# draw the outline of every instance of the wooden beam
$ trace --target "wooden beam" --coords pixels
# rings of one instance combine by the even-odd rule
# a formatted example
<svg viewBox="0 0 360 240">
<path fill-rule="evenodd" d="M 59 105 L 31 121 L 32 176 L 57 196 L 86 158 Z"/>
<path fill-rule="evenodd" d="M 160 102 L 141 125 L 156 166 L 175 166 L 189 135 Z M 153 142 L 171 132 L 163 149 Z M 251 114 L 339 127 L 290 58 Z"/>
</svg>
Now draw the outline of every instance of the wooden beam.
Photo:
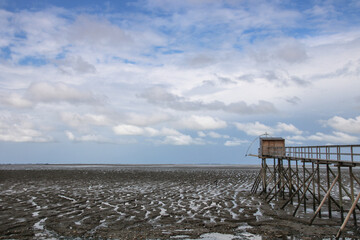
<svg viewBox="0 0 360 240">
<path fill-rule="evenodd" d="M 338 180 L 339 176 L 336 176 L 336 177 L 330 187 L 328 191 L 321 202 L 315 213 L 311 219 L 310 222 L 311 225 L 317 215 L 320 211 L 321 208 L 325 202 L 327 198 L 330 194 L 331 191 L 335 184 Z"/>
<path fill-rule="evenodd" d="M 281 208 L 282 209 L 286 208 L 285 207 L 291 200 L 297 193 L 298 195 L 298 193 L 303 185 L 307 184 L 305 183 L 313 176 L 309 176 L 306 180 L 300 187 L 300 188 L 297 189 L 296 192 L 295 191 L 292 195 Z M 299 199 L 298 203 L 300 204 L 301 202 Z"/>
<path fill-rule="evenodd" d="M 311 179 L 306 187 L 305 189 L 304 187 L 304 192 L 299 202 L 298 203 L 298 204 L 293 213 L 293 216 L 295 216 L 297 211 L 300 206 L 302 201 L 304 200 L 305 203 L 306 201 L 306 193 L 311 183 L 312 182 L 313 182 L 315 174 L 315 172 L 313 172 L 311 176 L 308 176 L 312 178 Z"/>
<path fill-rule="evenodd" d="M 345 219 L 336 236 L 337 240 L 340 237 L 341 233 L 344 229 L 351 215 L 354 210 L 356 205 L 360 198 L 360 192 L 357 196 L 357 197 L 353 203 Z"/>
</svg>

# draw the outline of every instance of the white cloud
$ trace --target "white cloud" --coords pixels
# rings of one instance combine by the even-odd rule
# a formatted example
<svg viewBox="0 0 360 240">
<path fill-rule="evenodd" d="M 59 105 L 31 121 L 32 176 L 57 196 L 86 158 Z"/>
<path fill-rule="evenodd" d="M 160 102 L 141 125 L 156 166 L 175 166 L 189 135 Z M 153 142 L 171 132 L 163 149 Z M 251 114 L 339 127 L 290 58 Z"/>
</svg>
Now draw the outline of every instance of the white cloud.
<svg viewBox="0 0 360 240">
<path fill-rule="evenodd" d="M 112 120 L 108 118 L 108 117 L 104 115 L 93 114 L 87 113 L 89 114 L 85 114 L 84 117 L 90 124 L 102 126 L 106 126 L 111 124 L 112 122 Z"/>
<path fill-rule="evenodd" d="M 176 130 L 171 128 L 165 128 L 167 127 L 163 128 L 162 128 L 160 132 L 160 135 L 163 136 L 172 135 L 176 136 L 177 135 L 181 135 L 181 133 L 180 132 Z"/>
<path fill-rule="evenodd" d="M 96 98 L 90 92 L 84 91 L 79 90 L 73 87 L 71 87 L 65 84 L 61 83 L 52 84 L 47 82 L 35 82 L 30 85 L 27 91 L 27 95 L 28 95 L 30 99 L 39 102 L 43 102 L 47 103 L 56 102 L 82 103 L 90 103 L 92 104 L 97 102 Z"/>
<path fill-rule="evenodd" d="M 73 133 L 69 131 L 66 131 L 65 133 L 69 140 L 75 140 L 75 137 Z"/>
<path fill-rule="evenodd" d="M 120 124 L 112 128 L 114 132 L 114 133 L 118 135 L 143 136 L 149 137 L 168 136 L 178 136 L 182 135 L 181 133 L 174 129 L 164 127 L 159 130 L 154 128 L 148 127 L 140 127 L 132 125 L 124 124 Z"/>
<path fill-rule="evenodd" d="M 53 140 L 52 137 L 44 135 L 31 121 L 29 117 L 25 115 L 17 116 L 7 113 L 2 112 L 0 118 L 0 141 L 11 142 L 49 142 Z"/>
<path fill-rule="evenodd" d="M 238 130 L 243 131 L 248 135 L 255 136 L 259 136 L 266 133 L 270 135 L 278 134 L 283 133 L 285 132 L 294 134 L 301 135 L 303 132 L 297 128 L 292 124 L 288 124 L 280 122 L 279 121 L 275 127 L 271 127 L 257 121 L 253 123 L 235 123 L 235 127 L 236 126 Z"/>
<path fill-rule="evenodd" d="M 64 30 L 66 30 L 67 22 L 66 18 L 58 16 L 65 13 L 65 11 L 59 8 L 49 8 L 44 11 L 29 11 L 25 10 L 14 13 L 10 17 L 6 18 L 9 24 L 9 29 L 11 33 L 12 42 L 13 46 L 11 48 L 13 52 L 12 56 L 12 60 L 16 62 L 28 56 L 43 58 L 54 57 L 58 54 L 63 51 L 63 47 L 67 44 L 64 37 Z M 16 37 L 17 34 L 23 35 L 23 37 Z"/>
<path fill-rule="evenodd" d="M 172 118 L 169 114 L 160 112 L 146 115 L 148 114 L 131 113 L 127 113 L 125 119 L 125 121 L 129 124 L 140 126 L 147 126 L 157 124 L 159 123 L 166 122 L 172 119 Z"/>
<path fill-rule="evenodd" d="M 277 111 L 274 105 L 270 102 L 263 100 L 259 100 L 257 104 L 248 104 L 244 101 L 239 101 L 226 104 L 223 102 L 218 100 L 216 101 L 206 102 L 199 100 L 192 100 L 173 94 L 169 92 L 165 89 L 161 87 L 153 87 L 145 90 L 139 97 L 146 99 L 149 103 L 161 106 L 180 111 L 219 111 L 219 110 L 231 113 L 242 114 L 264 114 L 273 113 Z"/>
<path fill-rule="evenodd" d="M 84 135 L 77 137 L 71 132 L 69 131 L 65 131 L 65 133 L 68 139 L 75 142 L 89 142 L 106 143 L 112 143 L 112 141 L 111 140 L 99 135 L 94 134 L 90 134 Z"/>
<path fill-rule="evenodd" d="M 303 144 L 308 141 L 315 141 L 322 142 L 322 144 L 353 144 L 357 143 L 360 139 L 358 136 L 354 136 L 346 133 L 337 131 L 333 131 L 332 133 L 328 134 L 329 133 L 316 132 L 315 134 L 307 135 L 308 136 L 300 135 L 288 136 L 285 138 L 288 144 L 297 144 L 295 145 Z"/>
<path fill-rule="evenodd" d="M 56 60 L 55 62 L 59 67 L 60 71 L 64 73 L 71 74 L 78 74 L 93 73 L 97 72 L 95 66 L 86 61 L 80 56 L 71 56 L 61 60 Z"/>
<path fill-rule="evenodd" d="M 291 41 L 281 45 L 277 50 L 276 52 L 276 56 L 284 61 L 291 63 L 294 63 L 301 62 L 307 59 L 308 57 L 306 50 L 304 45 L 300 44 L 299 42 Z"/>
<path fill-rule="evenodd" d="M 159 46 L 165 43 L 163 37 L 151 28 L 142 27 L 133 22 L 131 27 L 122 27 L 121 24 L 114 24 L 105 17 L 101 17 L 93 15 L 86 15 L 84 14 L 77 17 L 75 22 L 68 27 L 65 32 L 68 42 L 80 48 L 86 49 L 88 51 L 100 52 L 109 55 L 114 55 L 114 51 L 118 54 L 124 56 L 131 56 L 131 54 L 137 54 L 142 51 L 146 51 L 148 47 L 155 45 Z M 142 24 L 146 25 L 146 22 Z"/>
<path fill-rule="evenodd" d="M 205 143 L 202 140 L 198 139 L 193 139 L 191 136 L 182 134 L 181 135 L 173 136 L 166 136 L 164 140 L 161 142 L 162 144 L 177 145 L 190 145 L 194 144 L 197 145 L 201 145 Z"/>
<path fill-rule="evenodd" d="M 206 133 L 205 133 L 202 131 L 198 131 L 197 133 L 199 137 L 206 137 Z"/>
<path fill-rule="evenodd" d="M 105 19 L 96 18 L 91 16 L 80 15 L 72 25 L 68 29 L 68 39 L 76 44 L 80 45 L 84 45 L 87 47 L 94 46 L 102 48 L 108 48 L 125 49 L 128 45 L 133 43 L 133 39 L 127 32 L 123 30 L 118 26 L 111 23 Z"/>
<path fill-rule="evenodd" d="M 139 127 L 132 125 L 122 124 L 116 125 L 118 126 L 113 127 L 113 131 L 118 135 L 134 135 L 132 136 L 140 135 L 144 135 L 146 131 L 145 130 L 144 128 Z"/>
<path fill-rule="evenodd" d="M 4 95 L 0 96 L 0 104 L 4 106 L 7 106 L 17 108 L 29 108 L 33 106 L 33 103 L 27 99 L 23 98 L 21 95 L 15 94 L 12 94 L 8 95 Z"/>
<path fill-rule="evenodd" d="M 291 96 L 293 97 L 289 97 L 285 98 L 285 101 L 293 105 L 298 105 L 301 101 L 301 99 L 296 96 Z"/>
<path fill-rule="evenodd" d="M 21 9 L 12 12 L 0 9 L 0 71 L 1 87 L 0 106 L 4 109 L 43 118 L 55 135 L 59 130 L 59 120 L 72 128 L 68 138 L 94 142 L 99 136 L 87 133 L 97 132 L 101 135 L 112 129 L 113 135 L 136 136 L 161 139 L 174 144 L 201 143 L 196 137 L 221 138 L 231 137 L 214 132 L 228 127 L 227 121 L 239 121 L 234 126 L 252 136 L 263 134 L 286 134 L 295 141 L 326 140 L 335 138 L 354 140 L 351 135 L 360 133 L 360 117 L 346 118 L 336 116 L 323 122 L 334 129 L 335 133 L 319 133 L 307 136 L 290 121 L 298 122 L 302 119 L 283 120 L 285 116 L 294 116 L 292 111 L 299 113 L 313 111 L 313 118 L 306 122 L 318 122 L 319 116 L 334 116 L 333 112 L 342 112 L 346 117 L 354 112 L 354 96 L 358 96 L 360 67 L 358 52 L 360 48 L 360 33 L 354 17 L 341 19 L 338 14 L 343 10 L 334 8 L 331 3 L 317 5 L 312 3 L 304 5 L 304 11 L 284 5 L 280 1 L 264 2 L 247 2 L 244 9 L 244 1 L 165 1 L 152 0 L 140 6 L 136 1 L 130 11 L 119 16 L 116 11 L 99 14 L 95 11 L 67 9 L 53 7 L 35 10 Z M 15 133 L 2 129 L 3 138 L 39 141 L 49 139 L 36 125 L 28 125 L 18 120 L 5 125 Z M 303 35 L 296 30 L 300 27 L 313 33 Z M 339 92 L 346 92 L 340 100 L 334 97 Z M 239 143 L 234 138 L 229 138 L 228 145 Z M 97 96 L 107 96 L 107 102 L 101 102 Z M 252 114 L 263 114 L 258 118 L 247 119 Z M 185 135 L 172 128 L 188 130 Z M 198 136 L 192 137 L 192 130 L 198 131 Z M 147 6 L 152 11 L 143 11 Z M 279 123 L 268 124 L 271 120 Z"/>
<path fill-rule="evenodd" d="M 83 130 L 87 129 L 92 126 L 109 126 L 113 124 L 113 121 L 108 117 L 104 115 L 100 114 L 94 114 L 90 113 L 84 114 L 82 115 L 77 113 L 71 112 L 61 112 L 60 115 L 60 119 L 66 124 L 71 127 L 79 130 Z"/>
<path fill-rule="evenodd" d="M 302 131 L 297 128 L 292 124 L 288 124 L 280 122 L 279 122 L 276 127 L 275 132 L 280 132 L 278 133 L 285 132 L 291 133 L 293 134 L 300 135 L 304 132 Z"/>
<path fill-rule="evenodd" d="M 151 140 L 152 142 L 161 144 L 170 145 L 190 145 L 195 144 L 197 145 L 205 143 L 200 139 L 195 139 L 188 135 L 183 134 L 174 129 L 168 128 L 163 128 L 159 130 L 149 127 L 139 127 L 131 125 L 121 124 L 113 127 L 113 131 L 118 135 L 129 136 L 142 136 L 151 138 L 158 137 L 164 138 L 161 140 Z"/>
<path fill-rule="evenodd" d="M 271 135 L 273 135 L 275 132 L 276 131 L 272 128 L 257 121 L 253 123 L 235 123 L 236 128 L 241 131 L 244 131 L 247 135 L 256 136 L 258 136 L 267 133 Z"/>
<path fill-rule="evenodd" d="M 311 84 L 307 81 L 297 76 L 291 75 L 286 71 L 282 69 L 277 69 L 275 70 L 267 70 L 262 73 L 259 77 L 271 83 L 274 83 L 275 87 L 282 87 L 280 88 L 291 86 L 289 85 L 294 85 L 302 87 L 306 87 L 310 85 Z"/>
<path fill-rule="evenodd" d="M 227 124 L 225 121 L 208 116 L 203 116 L 193 115 L 189 117 L 185 117 L 177 121 L 177 122 L 174 124 L 180 128 L 184 128 L 194 130 L 205 130 L 226 128 Z"/>
<path fill-rule="evenodd" d="M 226 141 L 224 144 L 226 146 L 239 146 L 244 144 L 248 144 L 249 142 L 248 140 L 244 140 L 238 139 L 234 138 L 236 139 Z"/>
<path fill-rule="evenodd" d="M 333 117 L 324 122 L 325 124 L 339 131 L 355 134 L 360 134 L 360 116 L 358 116 L 354 118 L 350 118 L 346 119 L 342 117 L 336 116 Z"/>
<path fill-rule="evenodd" d="M 301 141 L 305 141 L 308 139 L 304 136 L 294 135 L 296 136 L 288 136 L 287 135 L 286 140 L 290 139 L 288 140 Z"/>
<path fill-rule="evenodd" d="M 309 140 L 319 141 L 321 142 L 337 144 L 346 144 L 357 143 L 359 140 L 359 138 L 355 136 L 352 136 L 348 134 L 340 132 L 335 132 L 335 131 L 331 133 L 333 134 L 326 134 L 318 132 L 315 134 L 308 137 Z"/>
<path fill-rule="evenodd" d="M 212 131 L 206 133 L 202 131 L 199 131 L 197 132 L 198 136 L 203 138 L 207 136 L 211 137 L 212 138 L 226 138 L 224 139 L 229 138 L 231 137 L 227 135 L 223 135 L 216 132 Z"/>
<path fill-rule="evenodd" d="M 208 133 L 208 137 L 209 136 L 213 138 L 220 138 L 224 137 L 220 134 L 212 131 Z"/>
</svg>

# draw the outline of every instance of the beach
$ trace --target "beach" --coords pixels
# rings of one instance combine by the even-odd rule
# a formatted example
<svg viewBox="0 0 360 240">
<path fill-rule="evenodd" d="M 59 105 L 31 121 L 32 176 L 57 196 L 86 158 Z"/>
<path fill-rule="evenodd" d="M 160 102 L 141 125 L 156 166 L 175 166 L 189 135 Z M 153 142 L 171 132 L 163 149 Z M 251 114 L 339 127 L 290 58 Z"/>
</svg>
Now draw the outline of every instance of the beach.
<svg viewBox="0 0 360 240">
<path fill-rule="evenodd" d="M 232 239 L 330 239 L 335 236 L 341 223 L 339 219 L 316 219 L 313 225 L 308 225 L 308 217 L 312 214 L 300 212 L 295 218 L 291 216 L 291 207 L 285 210 L 280 209 L 281 204 L 265 202 L 263 196 L 249 194 L 252 184 L 260 168 L 254 166 L 226 165 L 48 165 L 0 165 L 0 224 L 0 239 L 219 239 L 223 240 Z M 358 233 L 350 227 L 341 236 L 356 240 Z"/>
</svg>

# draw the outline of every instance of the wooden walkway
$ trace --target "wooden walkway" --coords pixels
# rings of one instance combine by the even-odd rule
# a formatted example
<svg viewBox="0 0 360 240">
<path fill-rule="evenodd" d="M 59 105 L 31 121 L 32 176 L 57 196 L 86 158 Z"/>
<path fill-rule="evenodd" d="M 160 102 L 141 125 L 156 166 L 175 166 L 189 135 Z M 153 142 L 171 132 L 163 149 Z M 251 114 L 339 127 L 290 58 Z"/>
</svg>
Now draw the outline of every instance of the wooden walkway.
<svg viewBox="0 0 360 240">
<path fill-rule="evenodd" d="M 354 227 L 357 227 L 357 215 L 356 211 L 360 211 L 359 201 L 360 195 L 360 179 L 353 173 L 358 167 L 360 170 L 360 145 L 327 145 L 325 146 L 274 147 L 268 147 L 264 151 L 268 154 L 250 155 L 262 158 L 262 167 L 257 177 L 254 182 L 251 192 L 254 194 L 259 193 L 264 196 L 268 203 L 276 199 L 282 199 L 284 202 L 280 209 L 285 209 L 290 203 L 294 206 L 293 216 L 296 216 L 301 208 L 305 214 L 310 207 L 313 213 L 309 220 L 309 224 L 313 223 L 316 217 L 323 218 L 334 218 L 334 212 L 339 213 L 341 220 L 341 226 L 336 236 L 338 239 L 350 219 L 353 219 Z"/>
</svg>

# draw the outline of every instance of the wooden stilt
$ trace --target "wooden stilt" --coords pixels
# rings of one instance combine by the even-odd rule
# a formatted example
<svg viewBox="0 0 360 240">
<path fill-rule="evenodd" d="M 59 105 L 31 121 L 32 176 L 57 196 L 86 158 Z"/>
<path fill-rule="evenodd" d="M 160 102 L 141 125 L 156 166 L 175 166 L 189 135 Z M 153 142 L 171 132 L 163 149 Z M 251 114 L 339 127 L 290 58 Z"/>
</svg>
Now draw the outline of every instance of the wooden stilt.
<svg viewBox="0 0 360 240">
<path fill-rule="evenodd" d="M 262 169 L 261 168 L 257 176 L 258 177 L 256 177 L 251 190 L 251 193 L 254 194 L 257 192 L 258 187 L 261 180 L 262 173 Z"/>
<path fill-rule="evenodd" d="M 310 180 L 308 184 L 305 188 L 304 191 L 303 195 L 300 200 L 298 204 L 293 213 L 293 216 L 295 216 L 297 211 L 300 206 L 301 202 L 304 200 L 305 203 L 306 199 L 306 194 L 307 190 L 309 187 L 314 178 L 315 174 L 315 172 L 313 172 L 313 173 L 310 177 L 309 175 Z M 305 186 L 305 184 L 303 185 Z"/>
<path fill-rule="evenodd" d="M 275 190 L 276 192 L 276 187 L 277 183 L 276 185 L 277 180 L 276 171 L 276 158 L 274 158 L 273 160 L 273 164 L 274 178 L 274 182 Z"/>
<path fill-rule="evenodd" d="M 329 196 L 329 198 L 340 210 L 340 204 L 331 196 Z M 351 195 L 350 194 L 343 185 L 342 183 L 341 186 L 342 188 L 349 198 L 351 198 Z M 332 168 L 329 168 L 329 171 L 333 176 L 334 177 L 338 176 L 330 169 Z M 327 192 L 327 189 L 329 189 L 329 186 L 326 190 L 321 184 L 320 186 L 321 190 L 324 190 L 322 191 Z M 360 206 L 358 205 L 355 206 L 360 210 Z M 358 180 L 358 184 L 360 185 L 360 183 Z M 309 174 L 311 173 L 309 172 L 308 172 Z M 355 178 L 353 179 L 357 180 Z M 354 175 L 352 176 L 355 177 Z"/>
<path fill-rule="evenodd" d="M 262 193 L 266 193 L 267 189 L 267 185 L 266 172 L 266 166 L 267 168 L 266 163 L 266 158 L 263 158 L 263 189 Z"/>
<path fill-rule="evenodd" d="M 351 194 L 348 190 L 347 191 L 345 187 L 341 182 L 341 187 L 342 189 L 351 200 Z M 330 170 L 330 172 L 335 178 L 336 174 L 329 168 Z M 356 206 L 358 209 L 359 210 L 360 210 L 360 206 L 357 204 Z M 352 177 L 356 180 L 354 177 L 356 176 L 352 175 Z M 360 185 L 360 182 L 357 183 Z"/>
<path fill-rule="evenodd" d="M 291 204 L 293 204 L 292 193 L 292 172 L 291 165 L 291 161 L 292 160 L 288 159 L 288 165 L 289 177 L 288 181 L 289 179 L 289 197 L 291 201 Z"/>
<path fill-rule="evenodd" d="M 344 229 L 353 211 L 354 213 L 355 207 L 360 198 L 360 193 L 359 193 L 356 198 L 351 207 L 345 219 L 336 236 L 336 238 L 339 238 L 341 234 L 341 233 Z"/>
<path fill-rule="evenodd" d="M 335 184 L 338 180 L 339 176 L 336 176 L 336 177 L 328 190 L 328 191 L 321 202 L 319 206 L 315 212 L 313 216 L 310 221 L 310 224 L 312 224 L 312 222 L 313 222 L 315 218 L 318 214 L 320 212 L 321 208 L 325 202 Z"/>
<path fill-rule="evenodd" d="M 303 182 L 305 182 L 306 172 L 305 161 L 303 161 Z M 306 214 L 306 197 L 304 199 L 304 211 Z M 303 189 L 303 193 L 305 197 L 306 195 L 305 195 L 306 193 L 306 188 L 304 184 L 303 187 L 304 185 Z M 301 201 L 300 199 L 299 204 L 300 206 Z"/>
<path fill-rule="evenodd" d="M 355 204 L 356 207 L 357 203 L 357 202 L 354 201 L 354 181 L 352 169 L 352 166 L 349 167 L 350 182 L 351 198 L 352 203 Z M 353 211 L 353 213 L 354 225 L 357 226 L 356 211 Z"/>
<path fill-rule="evenodd" d="M 301 188 L 302 184 L 301 185 L 300 187 L 300 180 L 302 183 L 302 180 L 301 179 L 299 180 L 298 178 L 299 182 L 299 183 L 294 181 L 293 180 L 293 185 L 292 187 L 293 191 L 297 191 L 298 188 L 300 188 L 299 194 L 300 193 L 302 194 L 303 192 Z M 292 171 L 292 176 L 295 176 L 299 174 L 293 170 Z"/>
<path fill-rule="evenodd" d="M 277 186 L 277 190 L 279 190 L 281 185 L 281 176 L 282 172 L 280 159 L 278 157 L 278 161 L 277 159 L 278 163 L 278 166 L 277 164 L 278 168 L 278 171 L 279 175 L 278 173 L 279 178 L 278 181 L 279 179 Z"/>
<path fill-rule="evenodd" d="M 296 192 L 298 192 L 297 197 L 298 195 L 298 202 L 300 202 L 300 186 L 299 188 L 300 183 L 299 174 L 298 161 L 294 161 L 296 162 L 296 172 L 297 182 L 297 186 L 299 191 Z"/>
<path fill-rule="evenodd" d="M 272 199 L 280 193 L 284 191 L 286 184 L 287 184 L 286 181 L 283 180 L 285 179 L 284 175 L 286 171 L 282 171 L 281 174 L 281 178 L 279 178 L 278 183 L 281 181 L 281 186 L 279 188 L 274 194 L 267 202 L 269 203 Z M 266 198 L 270 196 L 270 195 L 269 193 L 266 197 Z M 271 191 L 273 190 L 272 188 Z"/>
<path fill-rule="evenodd" d="M 308 177 L 305 181 L 293 194 L 281 208 L 282 209 L 284 209 L 287 204 L 291 201 L 292 197 L 293 197 L 297 194 L 299 194 L 300 189 L 301 191 L 301 187 L 303 187 L 310 178 L 312 178 L 313 175 L 312 175 Z M 300 199 L 298 202 L 298 205 L 302 204 L 301 203 Z M 304 188 L 306 189 L 309 187 Z"/>
<path fill-rule="evenodd" d="M 338 167 L 338 177 L 339 193 L 339 202 L 340 206 L 341 220 L 343 223 L 344 219 L 344 215 L 343 202 L 342 189 L 341 184 L 342 186 L 341 168 L 339 164 Z"/>
<path fill-rule="evenodd" d="M 274 187 L 273 185 L 273 187 L 269 192 L 265 198 L 266 199 L 270 196 L 272 192 L 276 187 L 276 186 L 280 181 L 280 179 L 278 179 L 278 183 L 277 181 Z M 280 191 L 280 187 L 278 191 L 275 191 L 274 198 L 276 194 L 277 196 L 277 193 Z M 273 198 L 269 199 L 272 200 L 272 199 Z"/>
<path fill-rule="evenodd" d="M 319 162 L 317 162 L 317 185 L 318 199 L 321 199 L 321 192 L 320 188 L 321 190 L 320 185 L 321 187 L 320 178 L 320 173 Z M 321 212 L 321 208 L 319 211 L 319 218 L 321 218 L 322 217 Z M 314 202 L 313 206 L 315 206 L 315 199 L 314 197 Z"/>
<path fill-rule="evenodd" d="M 312 193 L 312 195 L 318 203 L 320 203 L 320 199 L 317 198 L 315 194 L 316 193 L 313 193 L 309 188 L 308 191 L 311 195 Z M 331 199 L 331 200 L 340 210 L 340 206 L 334 198 L 333 198 L 330 194 L 329 199 Z M 326 193 L 327 192 L 329 188 L 325 189 L 325 186 L 324 188 L 321 184 L 320 186 L 321 190 Z M 309 173 L 307 174 L 312 174 L 307 170 L 305 170 Z M 336 175 L 333 176 L 336 177 Z"/>
<path fill-rule="evenodd" d="M 285 171 L 283 165 L 283 159 L 281 159 L 281 163 L 282 175 L 281 174 L 282 181 L 281 181 L 283 185 L 284 187 L 285 185 L 285 176 L 284 178 Z M 283 187 L 281 188 L 282 194 L 282 198 L 285 199 L 285 188 Z"/>
<path fill-rule="evenodd" d="M 327 176 L 327 187 L 329 190 L 330 186 L 330 176 L 329 171 L 330 167 L 329 164 L 326 164 Z M 328 206 L 329 218 L 332 218 L 331 202 L 331 201 L 330 197 L 328 200 Z"/>
<path fill-rule="evenodd" d="M 316 192 L 315 185 L 315 176 L 312 182 L 312 190 L 314 194 L 313 197 L 313 205 L 312 203 L 313 207 L 314 212 L 315 210 L 315 197 L 314 197 Z M 314 162 L 312 162 L 312 172 L 315 172 L 314 167 L 315 163 L 314 165 Z"/>
</svg>

